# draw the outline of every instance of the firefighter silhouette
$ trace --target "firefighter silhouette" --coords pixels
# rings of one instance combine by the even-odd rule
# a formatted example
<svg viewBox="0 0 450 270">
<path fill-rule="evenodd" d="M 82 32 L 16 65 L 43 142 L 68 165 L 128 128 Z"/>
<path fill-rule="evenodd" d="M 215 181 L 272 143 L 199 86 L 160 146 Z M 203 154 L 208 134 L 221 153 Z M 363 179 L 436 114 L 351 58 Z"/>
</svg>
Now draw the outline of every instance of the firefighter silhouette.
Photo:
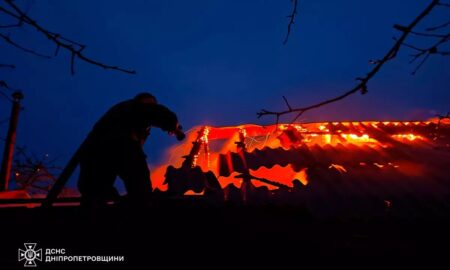
<svg viewBox="0 0 450 270">
<path fill-rule="evenodd" d="M 80 160 L 80 174 L 78 182 L 78 188 L 82 197 L 82 204 L 91 206 L 103 205 L 109 200 L 118 199 L 119 194 L 114 187 L 114 183 L 118 175 L 124 183 L 127 193 L 127 201 L 136 204 L 146 203 L 151 197 L 152 186 L 143 146 L 150 132 L 151 127 L 156 127 L 171 134 L 175 134 L 178 140 L 182 140 L 185 136 L 181 129 L 176 114 L 163 105 L 158 104 L 156 98 L 148 93 L 141 93 L 132 99 L 124 101 L 112 107 L 94 126 L 87 138 Z"/>
</svg>

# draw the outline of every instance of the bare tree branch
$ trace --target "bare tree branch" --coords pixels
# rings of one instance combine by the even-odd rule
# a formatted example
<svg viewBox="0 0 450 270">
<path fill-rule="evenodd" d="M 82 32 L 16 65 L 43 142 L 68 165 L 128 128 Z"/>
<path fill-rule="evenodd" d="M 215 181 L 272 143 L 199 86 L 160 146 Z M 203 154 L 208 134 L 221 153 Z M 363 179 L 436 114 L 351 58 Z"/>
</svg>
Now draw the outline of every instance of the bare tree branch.
<svg viewBox="0 0 450 270">
<path fill-rule="evenodd" d="M 4 88 L 10 90 L 16 90 L 11 88 L 10 88 L 7 83 L 3 80 L 0 80 L 0 88 Z M 9 95 L 8 95 L 2 91 L 0 89 L 0 96 L 1 96 L 8 100 L 8 101 L 12 101 L 12 100 Z"/>
<path fill-rule="evenodd" d="M 283 98 L 288 108 L 288 109 L 292 109 L 292 108 L 289 103 L 286 97 L 284 95 Z"/>
<path fill-rule="evenodd" d="M 10 87 L 4 80 L 0 80 L 0 88 L 9 89 L 7 90 L 16 91 L 21 91 L 21 90 L 14 88 Z"/>
<path fill-rule="evenodd" d="M 284 41 L 283 42 L 284 45 L 287 44 L 291 31 L 292 27 L 295 22 L 295 17 L 297 13 L 298 0 L 291 0 L 293 8 L 292 9 L 292 13 L 286 17 L 289 18 L 289 21 L 287 29 L 287 33 Z"/>
<path fill-rule="evenodd" d="M 438 3 L 438 6 L 449 7 L 450 7 L 450 4 L 446 3 Z"/>
<path fill-rule="evenodd" d="M 413 71 L 411 75 L 415 75 L 417 72 L 429 58 L 432 55 L 437 55 L 446 56 L 450 55 L 450 52 L 446 51 L 441 51 L 439 50 L 439 46 L 449 41 L 450 39 L 450 34 L 448 34 L 443 36 L 440 40 L 430 47 L 425 49 L 422 49 L 412 45 L 404 43 L 402 45 L 418 51 L 416 54 L 413 54 L 410 63 L 412 63 L 421 58 L 423 59 L 420 62 Z"/>
<path fill-rule="evenodd" d="M 428 59 L 430 55 L 429 53 L 426 53 L 420 62 L 412 72 L 412 73 L 410 74 L 415 75 L 417 72 L 423 65 Z M 414 60 L 417 59 L 419 59 L 419 57 L 415 57 Z"/>
<path fill-rule="evenodd" d="M 258 118 L 268 115 L 274 115 L 278 123 L 279 116 L 296 113 L 296 115 L 293 122 L 304 113 L 308 111 L 343 99 L 358 92 L 362 94 L 367 93 L 367 84 L 378 72 L 384 65 L 386 63 L 396 57 L 402 45 L 410 33 L 422 19 L 426 17 L 431 11 L 435 7 L 439 4 L 439 0 L 432 0 L 430 4 L 407 26 L 394 25 L 394 28 L 401 31 L 402 33 L 395 43 L 383 57 L 382 59 L 373 61 L 375 65 L 372 70 L 364 76 L 356 79 L 360 82 L 350 90 L 334 98 L 329 99 L 310 106 L 295 108 L 289 108 L 283 111 L 271 111 L 263 109 L 257 113 Z"/>
<path fill-rule="evenodd" d="M 430 32 L 438 30 L 446 27 L 450 25 L 450 21 L 447 22 L 433 27 L 425 28 L 427 29 L 425 30 Z"/>
<path fill-rule="evenodd" d="M 430 37 L 439 38 L 443 38 L 449 35 L 443 34 L 438 34 L 424 33 L 412 31 L 410 33 L 413 35 L 424 37 Z"/>
<path fill-rule="evenodd" d="M 15 65 L 11 64 L 0 64 L 0 68 L 9 68 L 14 69 L 17 67 Z"/>
<path fill-rule="evenodd" d="M 407 47 L 414 50 L 418 51 L 422 51 L 424 50 L 413 45 L 409 44 L 405 42 L 404 43 L 403 41 L 402 46 Z M 412 59 L 410 63 L 414 62 L 413 61 Z M 394 40 L 397 40 L 395 37 Z"/>
<path fill-rule="evenodd" d="M 133 74 L 137 73 L 133 70 L 125 69 L 117 66 L 107 65 L 95 60 L 89 58 L 82 54 L 82 52 L 86 47 L 86 46 L 74 41 L 64 37 L 59 34 L 49 31 L 41 26 L 35 21 L 29 17 L 11 0 L 2 0 L 6 3 L 14 10 L 14 12 L 0 6 L 0 11 L 16 19 L 21 22 L 30 26 L 42 34 L 56 45 L 55 56 L 61 47 L 65 49 L 71 54 L 71 64 L 70 62 L 71 73 L 74 74 L 75 73 L 74 66 L 74 62 L 75 58 L 79 59 L 90 64 L 109 70 L 115 70 L 120 71 L 126 73 Z"/>
<path fill-rule="evenodd" d="M 6 42 L 15 47 L 27 53 L 29 53 L 39 57 L 47 58 L 51 58 L 50 56 L 42 54 L 30 49 L 24 47 L 16 42 L 15 42 L 8 36 L 1 33 L 0 32 L 0 37 L 4 39 Z"/>
<path fill-rule="evenodd" d="M 9 101 L 13 101 L 11 99 L 7 94 L 0 90 L 0 96 L 1 96 L 8 100 Z M 2 87 L 1 84 L 3 81 L 0 81 L 0 87 Z"/>
</svg>

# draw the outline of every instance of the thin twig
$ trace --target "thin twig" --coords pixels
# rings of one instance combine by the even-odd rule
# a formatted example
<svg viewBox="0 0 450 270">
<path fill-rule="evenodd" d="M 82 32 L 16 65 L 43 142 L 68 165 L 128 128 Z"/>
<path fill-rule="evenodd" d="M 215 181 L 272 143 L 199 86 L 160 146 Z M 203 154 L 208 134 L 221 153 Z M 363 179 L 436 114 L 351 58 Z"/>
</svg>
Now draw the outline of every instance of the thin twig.
<svg viewBox="0 0 450 270">
<path fill-rule="evenodd" d="M 428 59 L 430 55 L 430 54 L 427 53 L 423 58 L 422 60 L 416 67 L 412 72 L 412 73 L 410 74 L 415 75 L 417 72 Z"/>
<path fill-rule="evenodd" d="M 9 68 L 14 69 L 17 67 L 15 65 L 11 64 L 0 64 L 0 68 Z"/>
<path fill-rule="evenodd" d="M 7 90 L 16 91 L 21 91 L 21 90 L 14 88 L 10 87 L 4 80 L 0 80 L 0 88 L 9 89 Z M 9 96 L 8 97 L 10 100 Z"/>
<path fill-rule="evenodd" d="M 31 49 L 26 48 L 23 46 L 14 41 L 8 36 L 1 33 L 0 32 L 0 37 L 2 38 L 8 43 L 14 47 L 15 47 L 27 53 L 29 53 L 36 56 L 46 58 L 51 58 L 50 56 L 39 53 Z"/>
<path fill-rule="evenodd" d="M 0 90 L 0 96 L 4 97 L 6 100 L 7 98 L 7 100 L 12 102 L 12 100 L 7 94 Z M 1 82 L 0 80 L 0 88 L 1 86 L 2 80 Z"/>
<path fill-rule="evenodd" d="M 404 42 L 402 45 L 403 46 L 410 48 L 416 51 L 417 51 L 417 53 L 412 55 L 411 54 L 412 58 L 409 63 L 414 63 L 417 59 L 423 58 L 420 62 L 416 67 L 411 74 L 415 75 L 417 72 L 429 58 L 429 56 L 434 55 L 432 54 L 437 55 L 446 56 L 450 55 L 450 52 L 439 50 L 439 46 L 443 44 L 448 42 L 450 39 L 450 34 L 446 34 L 448 35 L 442 35 L 441 39 L 439 40 L 434 44 L 428 48 L 423 49 Z"/>
<path fill-rule="evenodd" d="M 286 104 L 289 109 L 293 109 L 292 108 L 289 103 L 286 97 L 284 95 L 283 98 Z"/>
<path fill-rule="evenodd" d="M 425 28 L 427 29 L 425 30 L 430 32 L 438 30 L 446 27 L 450 25 L 450 21 L 447 22 L 433 27 Z"/>
<path fill-rule="evenodd" d="M 418 47 L 405 42 L 404 41 L 401 45 L 420 52 L 424 51 L 425 50 Z M 394 40 L 397 40 L 395 37 Z"/>
<path fill-rule="evenodd" d="M 284 41 L 283 42 L 284 45 L 286 45 L 288 41 L 291 31 L 292 27 L 295 22 L 295 17 L 297 13 L 298 0 L 291 0 L 293 8 L 292 9 L 292 13 L 286 17 L 289 18 L 289 21 L 287 29 L 287 33 Z"/>
<path fill-rule="evenodd" d="M 425 37 L 429 37 L 442 38 L 448 36 L 445 34 L 438 34 L 424 33 L 412 31 L 410 33 L 417 36 Z"/>
<path fill-rule="evenodd" d="M 13 102 L 13 99 L 3 91 L 1 89 L 0 92 L 0 96 L 11 102 Z M 10 90 L 16 90 L 14 89 L 9 88 L 7 84 L 2 80 L 0 80 L 0 88 L 4 88 Z"/>
<path fill-rule="evenodd" d="M 277 124 L 280 116 L 289 114 L 296 113 L 294 121 L 304 113 L 307 111 L 338 101 L 358 92 L 363 94 L 367 93 L 367 83 L 375 76 L 385 63 L 395 58 L 403 43 L 410 33 L 419 22 L 428 15 L 433 8 L 439 4 L 439 0 L 432 0 L 430 4 L 407 26 L 394 25 L 394 28 L 402 31 L 402 34 L 395 43 L 384 56 L 381 60 L 374 61 L 375 65 L 372 70 L 363 77 L 356 79 L 360 82 L 350 90 L 334 98 L 326 100 L 310 106 L 297 108 L 289 108 L 284 111 L 271 111 L 263 109 L 257 113 L 258 118 L 268 115 L 273 115 L 277 118 Z"/>
</svg>

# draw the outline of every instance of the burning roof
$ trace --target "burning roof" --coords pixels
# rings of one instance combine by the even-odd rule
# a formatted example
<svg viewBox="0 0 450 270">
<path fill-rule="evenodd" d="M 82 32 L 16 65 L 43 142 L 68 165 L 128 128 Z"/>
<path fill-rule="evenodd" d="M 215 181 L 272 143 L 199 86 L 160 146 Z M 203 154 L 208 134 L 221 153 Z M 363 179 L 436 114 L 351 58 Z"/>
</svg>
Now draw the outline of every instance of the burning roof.
<svg viewBox="0 0 450 270">
<path fill-rule="evenodd" d="M 450 180 L 448 174 L 450 166 L 450 122 L 442 120 L 408 122 L 379 121 L 350 122 L 325 122 L 287 125 L 283 124 L 267 126 L 245 125 L 230 127 L 200 127 L 193 130 L 185 144 L 171 150 L 167 162 L 152 172 L 152 180 L 159 189 L 166 189 L 162 182 L 167 165 L 180 166 L 183 161 L 182 157 L 191 151 L 193 158 L 192 166 L 199 166 L 204 171 L 211 171 L 217 176 L 222 188 L 231 183 L 239 187 L 243 179 L 235 178 L 238 174 L 247 172 L 256 177 L 272 180 L 283 185 L 292 186 L 292 180 L 297 179 L 315 189 L 312 193 L 335 189 L 335 193 L 343 192 L 348 195 L 376 194 L 386 196 L 394 194 L 404 194 L 448 196 L 450 192 Z M 276 186 L 258 181 L 252 181 L 256 186 L 267 185 L 271 190 Z M 192 142 L 197 142 L 198 148 L 192 153 Z"/>
</svg>

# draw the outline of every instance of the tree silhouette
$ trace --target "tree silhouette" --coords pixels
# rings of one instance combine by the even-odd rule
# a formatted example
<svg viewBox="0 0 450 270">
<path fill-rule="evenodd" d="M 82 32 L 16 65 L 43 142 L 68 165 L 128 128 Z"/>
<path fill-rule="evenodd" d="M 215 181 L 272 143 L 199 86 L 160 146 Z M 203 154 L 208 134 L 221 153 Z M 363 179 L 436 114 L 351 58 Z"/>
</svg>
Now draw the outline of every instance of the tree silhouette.
<svg viewBox="0 0 450 270">
<path fill-rule="evenodd" d="M 292 107 L 284 95 L 283 98 L 287 106 L 287 110 L 278 111 L 274 111 L 263 109 L 257 113 L 258 118 L 270 115 L 275 117 L 277 124 L 281 116 L 286 115 L 294 115 L 292 122 L 294 122 L 302 115 L 306 112 L 344 99 L 356 93 L 366 94 L 368 91 L 368 83 L 381 69 L 386 63 L 396 58 L 396 57 L 402 46 L 413 50 L 415 53 L 411 55 L 412 58 L 410 63 L 419 62 L 412 72 L 413 76 L 431 56 L 436 55 L 446 56 L 450 55 L 450 51 L 446 51 L 442 49 L 443 45 L 447 44 L 450 39 L 450 32 L 444 33 L 436 33 L 436 31 L 445 29 L 450 25 L 450 21 L 439 25 L 426 28 L 424 33 L 415 30 L 421 21 L 430 14 L 433 9 L 438 8 L 449 8 L 450 4 L 443 3 L 438 0 L 433 0 L 406 26 L 395 24 L 393 27 L 401 33 L 400 37 L 394 37 L 394 44 L 381 59 L 373 60 L 368 61 L 375 66 L 364 76 L 356 78 L 358 82 L 354 87 L 338 96 L 309 106 L 301 107 Z M 406 42 L 407 38 L 412 35 L 432 40 L 430 47 L 422 48 Z M 290 33 L 294 18 L 297 13 L 297 1 L 293 0 L 293 13 L 289 16 L 290 20 L 288 27 L 288 32 L 284 43 L 286 43 Z"/>
<path fill-rule="evenodd" d="M 28 14 L 12 0 L 0 0 L 0 15 L 12 21 L 12 22 L 8 24 L 0 25 L 0 39 L 12 46 L 24 52 L 35 56 L 49 59 L 53 57 L 56 57 L 61 49 L 68 51 L 70 54 L 70 71 L 73 76 L 75 73 L 75 60 L 77 59 L 92 65 L 97 66 L 106 70 L 113 70 L 130 74 L 135 74 L 136 70 L 126 69 L 118 66 L 106 64 L 92 58 L 85 56 L 84 52 L 87 46 L 79 42 L 70 39 L 58 33 L 49 30 L 27 15 Z M 27 45 L 20 44 L 13 39 L 12 33 L 18 29 L 26 27 L 33 29 L 47 38 L 49 42 L 55 46 L 55 50 L 53 56 L 38 52 Z M 8 85 L 4 79 L 0 78 L 0 88 L 6 89 L 14 91 L 19 91 L 19 90 Z M 0 63 L 0 68 L 7 68 L 14 69 L 16 65 L 9 63 Z M 9 96 L 0 90 L 0 94 L 9 100 Z"/>
</svg>

